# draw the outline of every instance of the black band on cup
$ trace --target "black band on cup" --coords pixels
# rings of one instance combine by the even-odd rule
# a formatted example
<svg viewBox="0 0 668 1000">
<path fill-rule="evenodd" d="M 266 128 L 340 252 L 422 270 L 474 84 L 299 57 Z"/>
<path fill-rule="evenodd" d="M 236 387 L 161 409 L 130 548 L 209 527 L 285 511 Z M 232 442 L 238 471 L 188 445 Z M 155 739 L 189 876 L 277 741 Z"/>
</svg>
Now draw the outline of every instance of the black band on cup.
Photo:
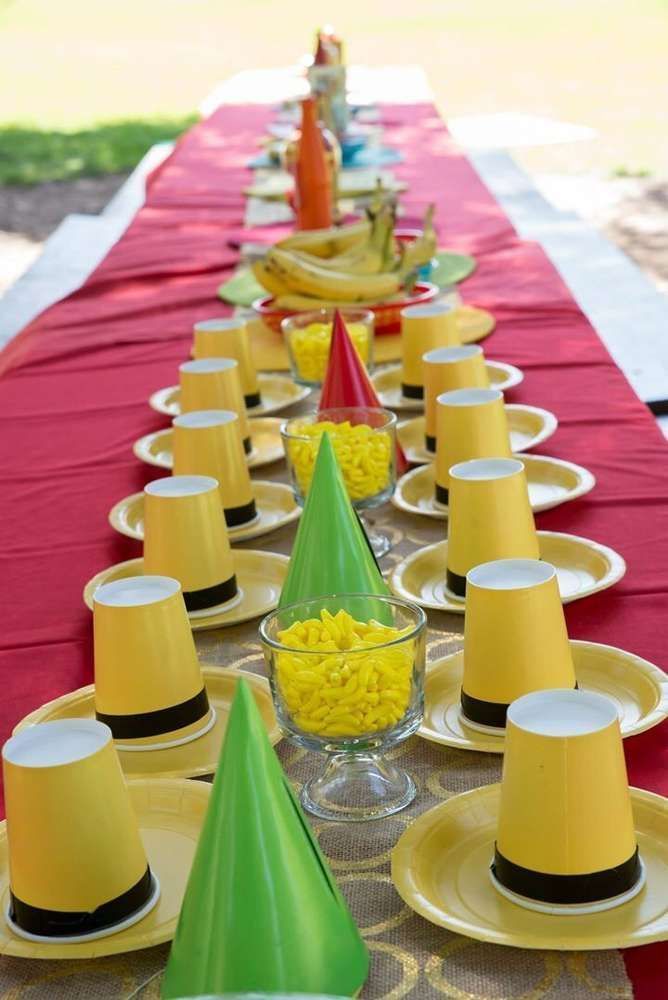
<svg viewBox="0 0 668 1000">
<path fill-rule="evenodd" d="M 509 704 L 490 702 L 478 699 L 469 695 L 462 688 L 461 693 L 461 706 L 464 716 L 473 722 L 483 725 L 503 729 L 506 724 L 506 717 Z"/>
<path fill-rule="evenodd" d="M 402 382 L 401 385 L 402 395 L 407 398 L 418 399 L 424 399 L 424 387 L 421 385 L 411 385 Z"/>
<path fill-rule="evenodd" d="M 435 483 L 435 497 L 437 502 L 444 505 L 448 505 L 449 499 L 449 489 L 440 485 L 441 484 Z"/>
<path fill-rule="evenodd" d="M 248 455 L 252 453 L 253 447 L 250 436 L 243 439 L 243 446 L 245 454 Z"/>
<path fill-rule="evenodd" d="M 197 611 L 217 606 L 233 599 L 237 593 L 237 587 L 236 576 L 234 575 L 222 583 L 204 589 L 182 593 L 187 611 Z"/>
<path fill-rule="evenodd" d="M 506 859 L 495 846 L 495 852 L 491 870 L 497 881 L 511 892 L 539 902 L 566 905 L 573 905 L 593 903 L 613 898 L 629 891 L 636 885 L 642 874 L 642 870 L 637 847 L 631 857 L 621 864 L 612 868 L 587 874 L 550 874 L 532 871 Z"/>
<path fill-rule="evenodd" d="M 206 689 L 202 688 L 194 697 L 176 705 L 153 711 L 128 715 L 119 715 L 96 712 L 96 719 L 110 727 L 114 739 L 141 739 L 176 731 L 191 725 L 204 718 L 210 709 Z"/>
<path fill-rule="evenodd" d="M 425 435 L 425 444 L 426 450 L 432 453 L 436 453 L 437 449 L 437 440 L 436 436 L 429 435 Z"/>
<path fill-rule="evenodd" d="M 457 574 L 447 568 L 446 571 L 446 581 L 447 587 L 451 592 L 460 597 L 464 597 L 466 592 L 466 576 Z"/>
<path fill-rule="evenodd" d="M 246 394 L 244 397 L 245 406 L 248 408 L 253 408 L 259 406 L 261 402 L 261 395 L 259 391 L 255 391 L 257 392 Z"/>
<path fill-rule="evenodd" d="M 147 903 L 154 891 L 154 885 L 149 866 L 136 884 L 125 892 L 113 899 L 101 905 L 91 912 L 81 911 L 62 911 L 45 909 L 26 903 L 19 899 L 11 891 L 9 913 L 10 919 L 20 928 L 28 933 L 44 937 L 63 938 L 87 934 L 106 929 L 125 920 L 139 910 Z"/>
<path fill-rule="evenodd" d="M 233 527 L 242 525 L 254 519 L 257 515 L 255 499 L 251 499 L 251 501 L 245 504 L 236 507 L 224 508 L 224 515 L 227 527 Z"/>
</svg>

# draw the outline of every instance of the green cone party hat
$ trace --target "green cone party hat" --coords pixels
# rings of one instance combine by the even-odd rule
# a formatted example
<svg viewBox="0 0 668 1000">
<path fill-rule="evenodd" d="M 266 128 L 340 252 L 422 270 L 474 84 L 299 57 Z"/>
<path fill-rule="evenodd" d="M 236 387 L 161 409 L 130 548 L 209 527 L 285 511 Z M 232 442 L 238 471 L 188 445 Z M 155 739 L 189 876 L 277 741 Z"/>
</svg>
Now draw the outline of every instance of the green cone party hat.
<svg viewBox="0 0 668 1000">
<path fill-rule="evenodd" d="M 162 1000 L 207 994 L 245 992 L 327 993 L 351 997 L 367 978 L 369 960 L 367 950 L 268 739 L 262 720 L 246 681 L 238 681 L 222 752 L 161 989 Z"/>
<path fill-rule="evenodd" d="M 288 570 L 279 601 L 279 607 L 321 596 L 340 594 L 373 594 L 388 596 L 390 591 L 383 579 L 359 518 L 350 501 L 329 435 L 325 431 L 321 438 L 310 487 L 299 523 Z M 358 598 L 347 610 L 357 618 L 366 621 L 373 617 L 382 619 L 388 612 L 382 603 L 368 602 L 369 607 L 362 607 Z"/>
</svg>

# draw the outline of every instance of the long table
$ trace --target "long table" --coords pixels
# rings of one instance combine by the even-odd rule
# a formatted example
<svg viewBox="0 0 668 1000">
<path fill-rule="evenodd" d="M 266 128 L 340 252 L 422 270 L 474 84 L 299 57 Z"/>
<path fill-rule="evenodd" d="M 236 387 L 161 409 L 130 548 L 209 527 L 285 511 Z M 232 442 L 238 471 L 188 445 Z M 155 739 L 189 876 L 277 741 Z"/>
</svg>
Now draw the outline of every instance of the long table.
<svg viewBox="0 0 668 1000">
<path fill-rule="evenodd" d="M 92 680 L 91 618 L 80 597 L 84 583 L 103 566 L 140 555 L 140 545 L 111 531 L 106 515 L 114 503 L 156 476 L 132 456 L 133 441 L 167 424 L 146 405 L 151 391 L 176 381 L 176 367 L 188 354 L 193 321 L 226 312 L 215 296 L 216 287 L 238 266 L 237 242 L 246 235 L 243 188 L 252 177 L 246 166 L 272 113 L 266 106 L 221 107 L 189 132 L 151 179 L 146 202 L 124 235 L 81 289 L 43 313 L 0 354 L 0 527 L 4 615 L 0 661 L 0 737 L 4 740 L 28 710 Z M 597 476 L 597 488 L 586 498 L 537 516 L 538 528 L 580 534 L 616 548 L 627 559 L 628 573 L 615 588 L 566 607 L 569 635 L 626 648 L 661 665 L 666 662 L 663 630 L 668 602 L 668 448 L 663 438 L 537 243 L 523 242 L 448 133 L 431 103 L 383 106 L 384 141 L 403 150 L 404 162 L 393 169 L 410 186 L 402 199 L 405 223 L 417 222 L 429 202 L 436 202 L 440 245 L 475 254 L 479 268 L 460 288 L 466 302 L 492 310 L 498 327 L 483 344 L 488 357 L 520 366 L 527 376 L 509 399 L 551 409 L 559 419 L 559 430 L 539 451 L 585 465 Z M 500 762 L 493 756 L 439 748 L 414 738 L 396 752 L 415 773 L 420 795 L 410 809 L 386 821 L 357 827 L 317 824 L 317 832 L 372 952 L 373 969 L 363 997 L 630 996 L 659 996 L 668 946 L 575 955 L 506 949 L 469 941 L 430 925 L 403 906 L 389 879 L 389 850 L 411 819 L 447 796 L 499 779 Z M 28 962 L 0 958 L 0 988 L 4 994 L 29 987 L 50 996 L 126 997 L 162 967 L 167 949 L 84 963 Z M 196 637 L 203 662 L 263 671 L 255 622 Z M 625 743 L 631 783 L 668 794 L 665 724 Z M 443 538 L 443 524 L 405 515 L 388 506 L 377 517 L 396 543 L 383 565 L 386 569 L 415 548 Z M 462 618 L 430 612 L 430 659 L 461 646 Z M 286 745 L 279 752 L 291 780 L 301 783 L 314 769 L 310 756 Z M 247 545 L 289 553 L 295 530 L 287 528 Z M 256 478 L 284 478 L 285 469 L 281 465 L 259 470 Z M 140 995 L 158 996 L 156 977 Z"/>
</svg>

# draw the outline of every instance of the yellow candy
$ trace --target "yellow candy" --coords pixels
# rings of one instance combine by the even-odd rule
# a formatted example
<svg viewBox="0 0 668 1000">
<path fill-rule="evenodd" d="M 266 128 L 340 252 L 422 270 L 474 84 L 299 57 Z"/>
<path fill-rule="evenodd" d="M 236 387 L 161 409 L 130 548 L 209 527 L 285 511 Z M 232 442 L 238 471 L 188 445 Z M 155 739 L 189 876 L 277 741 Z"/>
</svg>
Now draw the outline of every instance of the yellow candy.
<svg viewBox="0 0 668 1000">
<path fill-rule="evenodd" d="M 305 327 L 292 330 L 289 335 L 291 351 L 299 377 L 310 382 L 320 382 L 324 380 L 328 361 L 332 329 L 332 324 L 314 322 Z M 346 328 L 359 357 L 366 367 L 369 360 L 369 330 L 364 323 L 349 323 Z"/>
<path fill-rule="evenodd" d="M 321 436 L 324 431 L 328 431 L 351 500 L 360 500 L 377 495 L 388 487 L 390 480 L 391 458 L 391 438 L 388 432 L 375 430 L 365 424 L 351 425 L 349 421 L 338 423 L 322 421 L 292 425 L 292 432 L 307 440 L 290 440 L 289 445 L 289 454 L 300 491 L 304 496 L 308 492 Z"/>
<path fill-rule="evenodd" d="M 358 622 L 342 609 L 334 616 L 323 609 L 320 619 L 294 623 L 287 629 L 278 632 L 278 640 L 292 651 L 278 652 L 276 664 L 278 687 L 296 726 L 307 733 L 334 737 L 357 736 L 378 732 L 393 725 L 403 717 L 410 703 L 415 644 L 410 640 L 385 648 L 378 647 L 410 633 L 410 627 L 400 631 L 372 620 L 368 623 Z M 302 638 L 305 632 L 315 637 L 313 643 L 308 642 L 308 652 L 300 653 L 304 646 Z"/>
</svg>

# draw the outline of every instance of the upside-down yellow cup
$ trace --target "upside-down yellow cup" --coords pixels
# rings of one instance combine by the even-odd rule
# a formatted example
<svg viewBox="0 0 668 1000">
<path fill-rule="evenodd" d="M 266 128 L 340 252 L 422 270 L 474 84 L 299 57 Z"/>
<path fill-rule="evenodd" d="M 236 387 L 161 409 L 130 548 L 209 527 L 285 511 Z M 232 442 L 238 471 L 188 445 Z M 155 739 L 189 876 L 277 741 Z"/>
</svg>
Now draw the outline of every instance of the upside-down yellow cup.
<svg viewBox="0 0 668 1000">
<path fill-rule="evenodd" d="M 212 358 L 231 358 L 236 360 L 239 366 L 239 374 L 245 406 L 251 408 L 260 406 L 261 398 L 256 369 L 253 362 L 246 321 L 236 317 L 210 319 L 196 322 L 193 328 L 193 354 L 195 359 Z"/>
<path fill-rule="evenodd" d="M 481 459 L 457 464 L 450 469 L 450 495 L 447 558 L 447 588 L 458 597 L 466 595 L 466 575 L 473 567 L 498 559 L 539 559 L 539 545 L 529 499 L 525 471 L 522 462 L 514 459 Z"/>
<path fill-rule="evenodd" d="M 576 679 L 555 569 L 551 564 L 530 559 L 503 559 L 477 565 L 467 573 L 467 601 L 463 650 L 464 665 L 461 695 L 461 709 L 464 722 L 474 728 L 504 730 L 509 703 L 532 691 L 553 688 L 575 688 Z"/>
<path fill-rule="evenodd" d="M 435 498 L 437 505 L 447 506 L 449 502 L 450 475 L 449 471 L 452 465 L 478 458 L 511 457 L 510 439 L 503 395 L 498 389 L 473 389 L 452 390 L 437 397 L 436 425 L 437 429 L 435 483 Z"/>
<path fill-rule="evenodd" d="M 489 389 L 489 380 L 483 350 L 477 345 L 466 345 L 457 347 L 436 348 L 423 354 L 423 368 L 425 415 L 425 446 L 428 451 L 435 453 L 437 436 L 437 399 L 441 394 L 460 389 L 477 388 Z"/>
<path fill-rule="evenodd" d="M 181 413 L 203 410 L 230 410 L 238 414 L 244 451 L 250 455 L 252 448 L 249 425 L 241 387 L 238 362 L 231 358 L 204 358 L 183 363 L 179 368 Z"/>
<path fill-rule="evenodd" d="M 235 412 L 227 410 L 203 410 L 183 414 L 173 419 L 173 470 L 175 475 L 201 475 L 210 476 L 218 480 L 225 520 L 228 528 L 247 524 L 255 520 L 258 516 L 241 436 L 239 418 Z"/>
<path fill-rule="evenodd" d="M 208 476 L 167 476 L 147 484 L 144 491 L 144 572 L 149 575 L 172 576 L 181 584 L 186 607 L 189 612 L 197 612 L 229 604 L 239 597 L 231 552 L 224 519 L 220 515 L 220 498 L 218 481 Z"/>
<path fill-rule="evenodd" d="M 19 732 L 4 745 L 3 756 L 11 894 L 7 921 L 14 933 L 31 940 L 78 940 L 106 936 L 140 920 L 157 902 L 160 887 L 150 870 L 127 789 L 108 726 L 94 720 L 66 719 L 35 724 Z"/>
<path fill-rule="evenodd" d="M 137 751 L 161 749 L 190 742 L 207 732 L 215 723 L 215 714 L 209 704 L 179 582 L 173 578 L 162 576 L 142 576 L 117 580 L 99 587 L 94 596 L 93 620 L 94 628 L 95 706 L 97 719 L 110 727 L 117 749 Z"/>
<path fill-rule="evenodd" d="M 527 694 L 511 704 L 508 712 L 498 828 L 491 874 L 495 888 L 521 906 L 549 912 L 593 912 L 621 904 L 641 890 L 645 874 L 638 854 L 621 736 L 615 704 L 606 697 L 589 691 L 558 689 Z"/>
<path fill-rule="evenodd" d="M 438 347 L 459 346 L 461 341 L 457 320 L 457 307 L 443 301 L 405 307 L 401 312 L 402 392 L 405 397 L 422 399 L 424 391 L 423 372 L 423 356 L 426 352 Z"/>
</svg>

